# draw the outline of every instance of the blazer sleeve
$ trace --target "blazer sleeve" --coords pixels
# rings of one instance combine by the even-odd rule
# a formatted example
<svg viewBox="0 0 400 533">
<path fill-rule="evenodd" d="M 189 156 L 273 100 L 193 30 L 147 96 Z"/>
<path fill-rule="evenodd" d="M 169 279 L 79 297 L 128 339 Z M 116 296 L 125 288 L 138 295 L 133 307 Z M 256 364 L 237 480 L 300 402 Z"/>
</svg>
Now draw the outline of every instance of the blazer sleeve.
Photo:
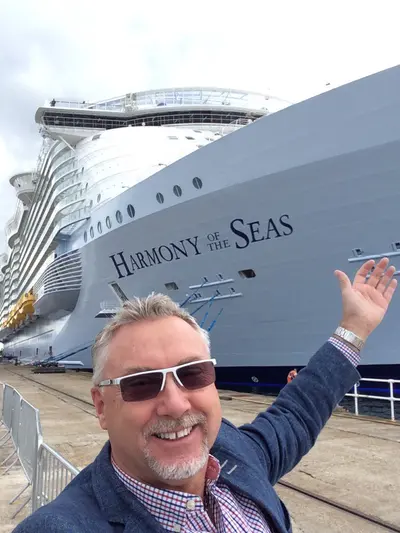
<svg viewBox="0 0 400 533">
<path fill-rule="evenodd" d="M 294 468 L 302 458 L 313 446 L 318 436 L 334 410 L 343 397 L 360 378 L 360 374 L 343 353 L 328 341 L 312 356 L 307 366 L 300 371 L 293 381 L 283 388 L 273 404 L 265 412 L 259 413 L 252 423 L 242 425 L 239 429 L 248 444 L 254 448 L 265 465 L 269 480 L 273 485 L 283 476 Z"/>
</svg>

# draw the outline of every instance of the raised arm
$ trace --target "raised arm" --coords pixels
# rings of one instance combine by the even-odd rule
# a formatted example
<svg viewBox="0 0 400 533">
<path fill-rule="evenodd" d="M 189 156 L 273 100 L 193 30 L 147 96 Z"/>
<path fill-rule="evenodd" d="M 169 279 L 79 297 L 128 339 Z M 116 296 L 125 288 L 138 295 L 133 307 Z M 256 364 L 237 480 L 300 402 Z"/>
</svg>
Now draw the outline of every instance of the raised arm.
<svg viewBox="0 0 400 533">
<path fill-rule="evenodd" d="M 252 423 L 241 426 L 242 433 L 254 446 L 267 469 L 269 480 L 273 484 L 292 469 L 312 447 L 336 406 L 360 376 L 355 368 L 360 350 L 370 334 L 381 322 L 386 312 L 397 286 L 397 280 L 393 278 L 395 266 L 388 266 L 389 258 L 382 258 L 376 266 L 373 260 L 365 262 L 358 271 L 352 284 L 346 274 L 340 271 L 335 271 L 341 288 L 343 312 L 340 327 L 344 329 L 345 339 L 341 338 L 342 330 L 322 346 L 310 360 L 307 366 L 301 370 L 293 381 L 283 388 L 273 405 L 264 412 L 259 414 Z"/>
</svg>

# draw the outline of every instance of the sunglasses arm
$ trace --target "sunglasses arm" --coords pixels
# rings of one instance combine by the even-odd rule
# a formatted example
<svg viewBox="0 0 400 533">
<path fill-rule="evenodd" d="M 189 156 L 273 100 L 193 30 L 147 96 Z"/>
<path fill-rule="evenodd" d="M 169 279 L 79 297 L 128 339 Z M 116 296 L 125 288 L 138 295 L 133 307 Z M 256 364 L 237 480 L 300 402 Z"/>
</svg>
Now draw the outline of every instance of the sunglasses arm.
<svg viewBox="0 0 400 533">
<path fill-rule="evenodd" d="M 120 382 L 120 378 L 116 378 L 118 379 L 108 379 L 101 381 L 98 385 L 98 387 L 114 385 L 118 385 Z"/>
</svg>

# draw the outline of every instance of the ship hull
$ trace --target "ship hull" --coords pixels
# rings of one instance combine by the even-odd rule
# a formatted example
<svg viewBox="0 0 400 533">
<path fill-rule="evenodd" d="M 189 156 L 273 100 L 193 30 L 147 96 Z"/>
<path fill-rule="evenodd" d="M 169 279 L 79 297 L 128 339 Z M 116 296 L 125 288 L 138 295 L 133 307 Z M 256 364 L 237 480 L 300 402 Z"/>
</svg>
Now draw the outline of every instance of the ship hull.
<svg viewBox="0 0 400 533">
<path fill-rule="evenodd" d="M 344 90 L 338 111 L 321 118 L 318 101 L 295 107 L 265 118 L 184 158 L 102 206 L 93 217 L 93 226 L 108 215 L 114 218 L 114 228 L 80 248 L 83 277 L 80 293 L 74 312 L 59 319 L 52 331 L 52 352 L 71 360 L 81 360 L 84 369 L 91 369 L 90 347 L 96 335 L 109 319 L 98 317 L 102 302 L 119 303 L 111 284 L 117 285 L 127 297 L 144 296 L 154 291 L 168 294 L 181 304 L 194 292 L 197 297 L 185 305 L 191 312 L 205 304 L 195 315 L 206 328 L 217 319 L 210 333 L 213 356 L 217 359 L 217 383 L 222 388 L 279 389 L 285 384 L 288 370 L 303 367 L 334 330 L 341 319 L 341 297 L 334 270 L 341 269 L 352 278 L 366 258 L 390 255 L 392 263 L 400 270 L 399 228 L 400 224 L 400 112 L 399 97 L 387 98 L 380 108 L 366 104 L 359 110 Z M 400 378 L 400 331 L 398 327 L 400 300 L 395 297 L 384 321 L 370 337 L 362 355 L 361 373 L 363 377 Z M 44 350 L 38 328 L 46 329 L 39 321 L 6 345 L 8 349 L 26 358 Z M 157 191 L 172 191 L 173 184 L 179 184 L 184 192 L 180 199 L 160 208 L 155 199 Z M 129 204 L 138 206 L 136 219 L 118 226 L 114 214 L 119 210 L 125 214 Z M 200 176 L 204 184 L 201 192 L 193 190 L 192 179 Z M 398 70 L 391 76 L 400 77 Z M 51 328 L 51 318 L 45 326 Z"/>
</svg>

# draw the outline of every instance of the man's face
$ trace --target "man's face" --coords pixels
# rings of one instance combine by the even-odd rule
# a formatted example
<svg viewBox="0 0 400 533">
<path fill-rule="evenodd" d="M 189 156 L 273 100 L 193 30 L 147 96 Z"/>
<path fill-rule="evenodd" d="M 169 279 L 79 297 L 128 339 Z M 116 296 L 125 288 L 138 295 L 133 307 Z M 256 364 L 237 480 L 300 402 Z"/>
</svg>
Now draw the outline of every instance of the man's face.
<svg viewBox="0 0 400 533">
<path fill-rule="evenodd" d="M 101 427 L 108 431 L 113 455 L 118 465 L 130 475 L 146 483 L 172 485 L 180 480 L 185 480 L 204 473 L 207 463 L 209 451 L 217 436 L 221 422 L 221 408 L 218 393 L 214 384 L 195 390 L 187 390 L 179 385 L 172 374 L 167 374 L 164 390 L 153 399 L 131 402 L 123 401 L 119 385 L 92 389 L 92 395 Z M 102 379 L 115 378 L 145 370 L 154 370 L 173 367 L 186 362 L 209 359 L 207 347 L 201 335 L 187 323 L 178 317 L 167 317 L 148 320 L 121 327 L 111 341 Z M 164 437 L 176 433 L 187 427 L 192 428 L 189 434 L 176 439 Z"/>
</svg>

